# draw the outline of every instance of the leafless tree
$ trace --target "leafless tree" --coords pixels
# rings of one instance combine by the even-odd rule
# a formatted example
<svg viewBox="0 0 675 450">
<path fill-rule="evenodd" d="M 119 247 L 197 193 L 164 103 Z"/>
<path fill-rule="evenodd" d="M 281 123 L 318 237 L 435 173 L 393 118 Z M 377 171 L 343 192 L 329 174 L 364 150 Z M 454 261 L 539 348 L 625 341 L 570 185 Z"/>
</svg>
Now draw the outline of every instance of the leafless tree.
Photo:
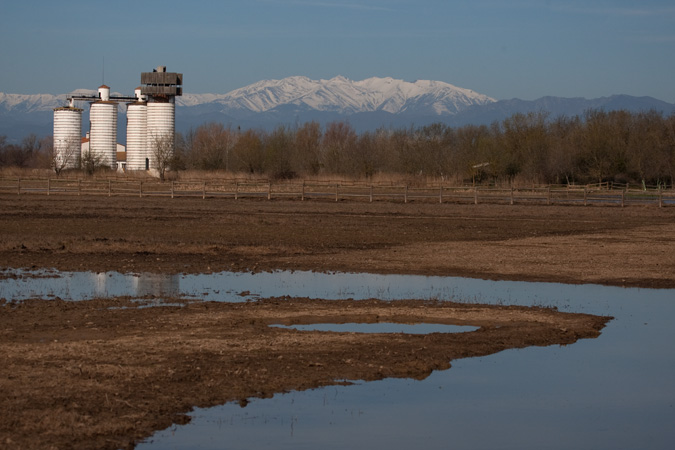
<svg viewBox="0 0 675 450">
<path fill-rule="evenodd" d="M 348 122 L 332 122 L 327 125 L 323 138 L 322 147 L 322 159 L 324 170 L 328 173 L 338 174 L 347 172 L 346 163 L 349 154 L 353 154 L 357 145 L 357 136 L 355 131 Z"/>
<path fill-rule="evenodd" d="M 202 125 L 196 129 L 192 149 L 192 166 L 199 169 L 206 170 L 230 170 L 230 153 L 233 147 L 236 143 L 236 133 L 229 128 L 224 127 L 222 123 L 212 123 Z"/>
<path fill-rule="evenodd" d="M 81 158 L 81 168 L 86 174 L 91 175 L 99 168 L 103 167 L 103 159 L 101 155 L 94 152 L 90 149 L 88 149 L 82 153 Z"/>
<path fill-rule="evenodd" d="M 78 166 L 78 161 L 81 151 L 81 144 L 79 139 L 75 138 L 72 138 L 65 141 L 55 142 L 51 139 L 45 141 L 46 148 L 45 150 L 50 164 L 50 168 L 54 170 L 58 177 L 64 169 L 73 168 Z"/>
<path fill-rule="evenodd" d="M 295 144 L 297 151 L 297 160 L 299 172 L 308 175 L 315 175 L 319 173 L 321 166 L 320 158 L 322 133 L 319 123 L 313 121 L 306 123 L 295 132 Z"/>
<path fill-rule="evenodd" d="M 277 179 L 290 179 L 297 176 L 293 166 L 294 154 L 294 138 L 291 131 L 287 128 L 283 126 L 279 126 L 267 136 L 264 142 L 265 158 L 265 169 L 269 177 Z"/>
<path fill-rule="evenodd" d="M 265 166 L 265 150 L 263 141 L 265 137 L 263 132 L 255 130 L 247 130 L 239 136 L 233 148 L 233 169 L 247 172 L 251 174 L 259 174 L 264 172 Z"/>
<path fill-rule="evenodd" d="M 166 171 L 171 165 L 174 154 L 175 138 L 173 134 L 168 133 L 157 135 L 152 137 L 152 146 L 151 150 L 152 154 L 151 169 L 156 169 L 159 175 L 160 181 L 164 181 Z"/>
</svg>

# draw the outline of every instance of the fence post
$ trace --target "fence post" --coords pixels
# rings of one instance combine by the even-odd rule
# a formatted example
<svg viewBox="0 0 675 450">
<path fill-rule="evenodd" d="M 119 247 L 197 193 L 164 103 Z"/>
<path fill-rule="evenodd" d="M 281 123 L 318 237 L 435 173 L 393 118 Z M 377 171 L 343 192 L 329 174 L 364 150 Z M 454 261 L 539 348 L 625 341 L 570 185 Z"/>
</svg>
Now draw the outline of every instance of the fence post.
<svg viewBox="0 0 675 450">
<path fill-rule="evenodd" d="M 81 180 L 82 179 L 78 178 L 77 189 L 78 196 L 82 195 L 81 194 Z"/>
<path fill-rule="evenodd" d="M 269 200 L 271 200 L 271 196 L 272 190 L 271 185 L 271 181 L 268 181 L 268 185 L 267 198 Z"/>
<path fill-rule="evenodd" d="M 143 181 L 140 181 L 139 184 L 139 197 L 142 197 L 142 191 L 143 193 L 142 189 Z"/>
<path fill-rule="evenodd" d="M 408 201 L 408 186 L 406 183 L 404 193 L 404 203 L 407 203 Z"/>
<path fill-rule="evenodd" d="M 108 183 L 108 197 L 112 196 L 111 195 L 111 190 L 112 192 L 111 185 L 111 181 L 109 178 Z"/>
<path fill-rule="evenodd" d="M 238 181 L 235 181 L 235 200 L 238 200 Z"/>
<path fill-rule="evenodd" d="M 663 199 L 662 190 L 661 186 L 659 186 L 658 191 L 658 203 L 660 209 L 663 205 Z"/>
<path fill-rule="evenodd" d="M 514 189 L 512 186 L 510 189 L 510 205 L 513 205 L 514 203 Z"/>
<path fill-rule="evenodd" d="M 174 181 L 171 181 L 171 197 L 173 200 L 174 196 Z"/>
<path fill-rule="evenodd" d="M 369 195 L 370 203 L 374 202 L 373 201 L 373 186 L 371 183 L 370 188 L 370 193 Z"/>
<path fill-rule="evenodd" d="M 587 188 L 588 187 L 584 186 L 584 206 L 587 206 Z"/>
<path fill-rule="evenodd" d="M 439 204 L 442 204 L 443 202 L 443 186 L 441 185 L 439 189 Z"/>
<path fill-rule="evenodd" d="M 621 207 L 623 208 L 625 205 L 625 194 L 626 192 L 625 187 L 621 192 Z"/>
<path fill-rule="evenodd" d="M 304 201 L 305 199 L 305 181 L 303 180 L 302 186 L 301 197 L 301 201 Z"/>
<path fill-rule="evenodd" d="M 17 182 L 17 195 L 20 195 L 21 193 L 21 179 L 22 178 L 18 177 Z"/>
<path fill-rule="evenodd" d="M 551 189 L 549 185 L 547 188 L 547 205 L 550 205 L 551 203 Z"/>
<path fill-rule="evenodd" d="M 474 187 L 474 204 L 477 205 L 478 205 L 478 188 L 476 187 Z"/>
<path fill-rule="evenodd" d="M 48 176 L 47 181 L 47 196 L 50 196 L 50 179 Z"/>
<path fill-rule="evenodd" d="M 339 184 L 336 184 L 335 189 L 335 201 L 338 202 L 338 190 Z"/>
</svg>

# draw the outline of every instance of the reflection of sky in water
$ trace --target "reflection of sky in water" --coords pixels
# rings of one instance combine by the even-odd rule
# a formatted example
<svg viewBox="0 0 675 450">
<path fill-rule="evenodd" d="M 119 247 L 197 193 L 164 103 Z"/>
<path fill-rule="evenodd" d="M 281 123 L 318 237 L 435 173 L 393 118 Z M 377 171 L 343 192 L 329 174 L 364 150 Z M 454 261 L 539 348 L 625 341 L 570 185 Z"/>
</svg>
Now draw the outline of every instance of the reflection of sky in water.
<svg viewBox="0 0 675 450">
<path fill-rule="evenodd" d="M 186 275 L 138 274 L 75 272 L 47 272 L 53 277 L 43 277 L 0 280 L 0 298 L 15 299 L 59 297 L 66 300 L 79 300 L 100 297 L 132 296 L 188 296 L 206 300 L 238 302 L 261 297 L 288 296 L 337 299 L 353 299 L 376 298 L 388 300 L 405 299 L 434 299 L 467 302 L 554 306 L 562 310 L 605 314 L 619 302 L 644 297 L 665 299 L 673 297 L 672 290 L 629 289 L 594 285 L 572 285 L 552 283 L 535 283 L 483 280 L 452 277 L 431 277 L 407 275 L 393 275 L 297 272 L 225 273 Z M 44 274 L 44 272 L 19 272 L 29 274 Z"/>
<path fill-rule="evenodd" d="M 287 295 L 320 298 L 432 298 L 470 302 L 554 306 L 562 310 L 615 316 L 598 339 L 582 340 L 572 345 L 505 351 L 492 356 L 453 361 L 451 370 L 435 372 L 424 381 L 390 380 L 283 394 L 264 400 L 253 399 L 245 409 L 233 404 L 194 412 L 194 423 L 156 433 L 153 444 L 141 444 L 138 449 L 239 448 L 407 449 L 412 448 L 439 449 L 543 449 L 666 449 L 675 442 L 675 333 L 675 290 L 627 289 L 589 285 L 472 280 L 459 278 L 355 274 L 292 273 L 180 275 L 154 279 L 111 273 L 94 277 L 90 274 L 61 274 L 61 278 L 42 278 L 25 280 L 0 280 L 0 299 L 58 296 L 65 299 L 89 298 L 99 295 L 188 295 L 208 300 L 242 301 L 250 298 Z"/>
</svg>

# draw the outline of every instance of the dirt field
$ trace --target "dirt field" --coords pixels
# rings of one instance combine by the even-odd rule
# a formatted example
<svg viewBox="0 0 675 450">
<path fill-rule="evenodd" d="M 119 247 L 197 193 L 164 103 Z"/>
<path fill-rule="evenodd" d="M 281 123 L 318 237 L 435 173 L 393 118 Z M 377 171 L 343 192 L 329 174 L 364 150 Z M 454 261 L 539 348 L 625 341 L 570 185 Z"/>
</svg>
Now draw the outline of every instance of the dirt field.
<svg viewBox="0 0 675 450">
<path fill-rule="evenodd" d="M 301 299 L 271 299 L 243 304 L 187 303 L 182 307 L 141 308 L 127 299 L 97 300 L 83 302 L 31 301 L 18 304 L 8 300 L 0 309 L 0 393 L 0 448 L 128 448 L 154 431 L 183 420 L 190 408 L 270 396 L 278 392 L 332 384 L 341 379 L 378 379 L 389 376 L 423 378 L 436 369 L 448 368 L 452 359 L 490 354 L 504 349 L 537 345 L 570 344 L 581 338 L 595 338 L 609 319 L 533 308 L 468 306 L 445 303 L 320 301 Z M 375 203 L 312 201 L 220 200 L 34 196 L 0 195 L 0 268 L 53 268 L 68 270 L 176 273 L 233 270 L 269 270 L 278 269 L 452 275 L 498 279 L 582 282 L 649 287 L 675 287 L 675 208 L 570 207 Z M 272 323 L 311 323 L 316 322 L 429 322 L 478 325 L 480 330 L 463 334 L 401 335 L 301 332 L 268 327 Z"/>
<path fill-rule="evenodd" d="M 589 207 L 375 203 L 316 201 L 291 201 L 143 198 L 73 197 L 0 195 L 0 264 L 9 267 L 52 267 L 64 270 L 77 270 L 168 273 L 289 269 L 300 270 L 427 274 L 517 280 L 538 280 L 650 287 L 675 287 L 675 207 Z"/>
</svg>

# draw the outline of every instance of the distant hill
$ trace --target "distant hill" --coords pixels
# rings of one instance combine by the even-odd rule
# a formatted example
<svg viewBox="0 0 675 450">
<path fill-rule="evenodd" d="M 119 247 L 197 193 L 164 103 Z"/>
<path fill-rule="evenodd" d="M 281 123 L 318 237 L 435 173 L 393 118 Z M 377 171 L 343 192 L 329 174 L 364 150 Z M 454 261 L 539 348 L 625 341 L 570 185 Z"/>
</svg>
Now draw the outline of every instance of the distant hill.
<svg viewBox="0 0 675 450">
<path fill-rule="evenodd" d="M 297 76 L 278 80 L 261 81 L 225 94 L 185 94 L 177 99 L 177 131 L 186 131 L 207 122 L 220 122 L 234 127 L 271 129 L 280 125 L 292 126 L 314 120 L 322 124 L 342 120 L 348 121 L 357 131 L 373 130 L 382 127 L 396 128 L 426 125 L 438 121 L 453 126 L 488 124 L 521 113 L 545 111 L 552 117 L 582 115 L 590 109 L 642 111 L 657 110 L 667 115 L 675 112 L 675 105 L 649 97 L 636 97 L 620 95 L 595 99 L 546 97 L 531 101 L 515 99 L 498 101 L 487 96 L 443 82 L 423 80 L 411 82 L 389 78 L 371 78 L 360 81 L 353 81 L 340 76 L 327 80 L 313 80 L 306 77 Z M 0 93 L 0 135 L 6 135 L 10 141 L 19 141 L 28 134 L 34 133 L 40 136 L 52 135 L 53 119 L 52 109 L 65 104 L 67 95 L 24 95 Z M 120 113 L 118 141 L 125 142 L 124 109 L 122 105 Z M 86 130 L 88 121 L 88 106 L 84 103 L 83 134 Z M 90 94 L 95 91 L 80 90 L 76 92 Z"/>
</svg>

